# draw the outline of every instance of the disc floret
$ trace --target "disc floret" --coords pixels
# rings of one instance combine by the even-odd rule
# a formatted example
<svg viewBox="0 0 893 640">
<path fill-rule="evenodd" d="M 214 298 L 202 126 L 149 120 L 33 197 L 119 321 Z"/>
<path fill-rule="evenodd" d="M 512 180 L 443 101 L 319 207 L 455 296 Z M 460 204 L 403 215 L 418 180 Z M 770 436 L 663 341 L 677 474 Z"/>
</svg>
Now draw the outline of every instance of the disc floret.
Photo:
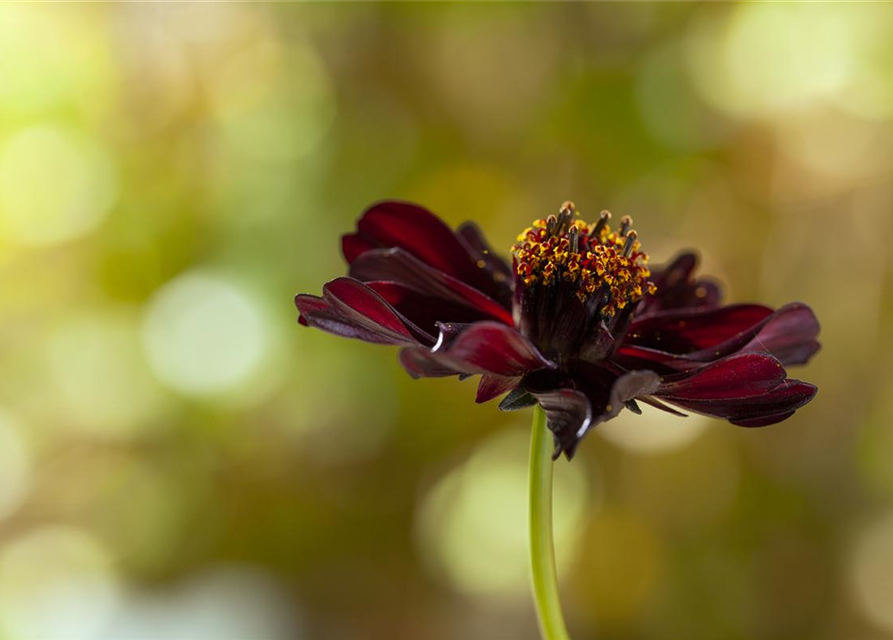
<svg viewBox="0 0 893 640">
<path fill-rule="evenodd" d="M 612 214 L 604 210 L 596 222 L 588 224 L 578 218 L 573 202 L 566 202 L 561 208 L 558 215 L 536 220 L 518 236 L 512 250 L 517 278 L 526 287 L 550 287 L 562 282 L 575 284 L 575 294 L 583 303 L 595 299 L 599 304 L 602 315 L 612 317 L 619 311 L 637 303 L 646 295 L 656 292 L 656 285 L 649 280 L 648 255 L 642 251 L 636 232 L 631 230 L 632 220 L 626 215 L 617 230 L 612 229 L 609 223 Z"/>
</svg>

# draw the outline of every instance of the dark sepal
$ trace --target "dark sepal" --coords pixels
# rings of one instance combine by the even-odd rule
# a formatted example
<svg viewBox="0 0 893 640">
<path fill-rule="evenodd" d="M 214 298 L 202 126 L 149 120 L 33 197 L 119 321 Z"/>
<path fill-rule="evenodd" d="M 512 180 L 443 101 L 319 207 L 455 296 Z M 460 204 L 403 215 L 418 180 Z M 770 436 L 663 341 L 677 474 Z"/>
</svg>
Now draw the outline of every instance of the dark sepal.
<svg viewBox="0 0 893 640">
<path fill-rule="evenodd" d="M 568 460 L 572 459 L 581 438 L 588 430 L 592 421 L 592 407 L 587 397 L 582 392 L 566 388 L 535 393 L 534 395 L 547 415 L 547 426 L 552 431 L 555 442 L 555 447 L 553 453 L 553 460 L 557 459 L 563 452 Z"/>
<path fill-rule="evenodd" d="M 687 417 L 687 415 L 664 403 L 651 396 L 640 396 L 638 400 L 648 405 L 681 418 Z"/>
<path fill-rule="evenodd" d="M 535 397 L 522 388 L 516 388 L 507 395 L 500 403 L 498 407 L 500 411 L 511 411 L 520 410 L 536 404 L 537 400 Z"/>
<path fill-rule="evenodd" d="M 629 410 L 634 413 L 638 415 L 642 415 L 642 411 L 635 400 L 631 399 L 624 402 L 624 406 Z"/>
<path fill-rule="evenodd" d="M 590 419 L 584 423 L 579 424 L 572 434 L 566 433 L 564 425 L 560 425 L 562 432 L 558 441 L 567 458 L 572 458 L 579 443 L 586 434 L 599 424 L 615 417 L 632 401 L 641 396 L 646 396 L 657 390 L 660 384 L 660 377 L 652 371 L 638 371 L 626 372 L 618 377 L 604 368 L 587 363 L 577 362 L 573 368 L 573 380 L 561 383 L 561 376 L 547 373 L 530 375 L 525 381 L 530 388 L 538 385 L 572 386 L 587 398 Z M 535 394 L 542 404 L 542 393 Z"/>
</svg>

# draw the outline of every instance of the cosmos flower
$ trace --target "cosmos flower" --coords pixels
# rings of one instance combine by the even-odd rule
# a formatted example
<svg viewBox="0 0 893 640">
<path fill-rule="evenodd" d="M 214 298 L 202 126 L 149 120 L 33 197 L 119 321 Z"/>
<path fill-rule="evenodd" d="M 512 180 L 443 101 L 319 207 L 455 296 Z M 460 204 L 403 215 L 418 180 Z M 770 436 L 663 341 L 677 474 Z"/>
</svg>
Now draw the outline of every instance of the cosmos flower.
<svg viewBox="0 0 893 640">
<path fill-rule="evenodd" d="M 614 228 L 606 211 L 591 225 L 579 219 L 572 202 L 565 203 L 557 214 L 536 221 L 516 238 L 510 265 L 493 252 L 474 223 L 465 223 L 455 232 L 428 210 L 409 203 L 389 201 L 374 205 L 360 217 L 356 232 L 342 237 L 342 251 L 349 265 L 348 275 L 326 283 L 322 296 L 296 295 L 300 323 L 341 336 L 402 347 L 398 358 L 413 378 L 481 375 L 475 401 L 485 402 L 504 396 L 499 409 L 515 410 L 539 403 L 555 440 L 555 454 L 571 458 L 584 434 L 626 409 L 640 414 L 640 402 L 680 416 L 682 410 L 719 418 L 741 427 L 762 427 L 785 420 L 814 397 L 817 387 L 788 377 L 784 366 L 805 364 L 818 349 L 819 324 L 809 306 L 793 302 L 776 310 L 757 304 L 721 305 L 721 289 L 715 281 L 694 277 L 697 259 L 693 253 L 683 253 L 662 267 L 652 269 L 627 216 Z"/>
</svg>

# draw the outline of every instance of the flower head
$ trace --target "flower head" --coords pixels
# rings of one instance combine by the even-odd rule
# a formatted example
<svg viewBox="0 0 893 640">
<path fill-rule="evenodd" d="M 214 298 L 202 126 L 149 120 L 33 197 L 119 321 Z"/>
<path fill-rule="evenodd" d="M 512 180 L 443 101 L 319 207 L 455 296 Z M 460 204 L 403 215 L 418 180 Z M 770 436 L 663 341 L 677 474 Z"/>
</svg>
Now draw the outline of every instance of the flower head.
<svg viewBox="0 0 893 640">
<path fill-rule="evenodd" d="M 359 220 L 357 231 L 342 238 L 342 250 L 350 266 L 348 275 L 325 284 L 322 296 L 296 295 L 300 323 L 342 336 L 401 346 L 400 361 L 413 378 L 481 375 L 476 402 L 485 402 L 505 395 L 499 408 L 510 411 L 538 403 L 544 409 L 555 440 L 555 454 L 571 458 L 584 434 L 626 408 L 638 413 L 640 402 L 680 415 L 678 408 L 724 419 L 741 427 L 765 426 L 785 420 L 814 397 L 816 386 L 786 377 L 785 365 L 805 364 L 819 348 L 817 320 L 808 305 L 793 303 L 775 310 L 758 304 L 720 305 L 721 290 L 715 281 L 695 278 L 696 255 L 684 252 L 665 266 L 652 270 L 628 216 L 613 228 L 607 211 L 590 225 L 579 218 L 572 202 L 564 203 L 557 214 L 535 221 L 516 238 L 510 266 L 493 252 L 474 223 L 465 223 L 455 232 L 425 208 L 402 202 L 383 202 L 370 207 Z"/>
</svg>

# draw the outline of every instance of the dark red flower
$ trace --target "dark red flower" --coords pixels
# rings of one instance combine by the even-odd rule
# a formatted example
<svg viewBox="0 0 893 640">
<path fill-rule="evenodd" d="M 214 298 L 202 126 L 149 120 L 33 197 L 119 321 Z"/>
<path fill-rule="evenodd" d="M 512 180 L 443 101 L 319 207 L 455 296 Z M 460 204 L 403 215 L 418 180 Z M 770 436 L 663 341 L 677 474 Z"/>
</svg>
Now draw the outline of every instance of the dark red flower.
<svg viewBox="0 0 893 640">
<path fill-rule="evenodd" d="M 465 223 L 455 232 L 425 208 L 402 202 L 383 202 L 370 207 L 359 220 L 356 232 L 342 237 L 342 250 L 350 266 L 348 275 L 326 283 L 322 296 L 296 295 L 300 323 L 345 337 L 401 346 L 400 361 L 413 378 L 481 374 L 476 401 L 485 402 L 504 395 L 500 409 L 513 410 L 539 403 L 546 412 L 558 454 L 571 458 L 580 440 L 590 429 L 626 408 L 638 413 L 640 402 L 683 416 L 673 407 L 720 418 L 746 428 L 782 422 L 815 396 L 816 386 L 788 378 L 784 366 L 804 364 L 819 350 L 817 321 L 810 307 L 796 302 L 775 310 L 758 304 L 721 305 L 721 289 L 715 281 L 695 278 L 696 255 L 686 252 L 652 272 L 628 217 L 613 231 L 607 211 L 591 226 L 578 219 L 572 203 L 564 203 L 558 215 L 539 220 L 517 238 L 511 267 L 493 252 L 474 223 Z"/>
</svg>

